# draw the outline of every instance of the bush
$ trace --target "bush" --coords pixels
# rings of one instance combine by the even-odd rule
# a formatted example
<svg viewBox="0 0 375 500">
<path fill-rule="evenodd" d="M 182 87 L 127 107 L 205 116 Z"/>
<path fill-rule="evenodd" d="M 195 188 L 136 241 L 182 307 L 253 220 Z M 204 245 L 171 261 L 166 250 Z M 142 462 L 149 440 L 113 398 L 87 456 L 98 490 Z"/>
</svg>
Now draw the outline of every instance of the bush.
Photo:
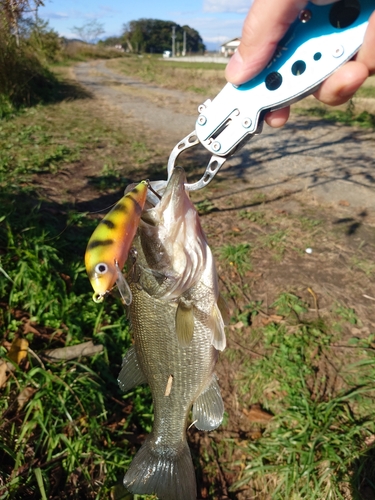
<svg viewBox="0 0 375 500">
<path fill-rule="evenodd" d="M 51 72 L 45 67 L 35 47 L 29 41 L 22 38 L 18 47 L 16 41 L 4 22 L 0 27 L 0 116 L 9 114 L 9 107 L 17 108 L 24 105 L 31 105 L 46 100 L 49 96 L 53 88 L 55 82 L 55 78 Z"/>
</svg>

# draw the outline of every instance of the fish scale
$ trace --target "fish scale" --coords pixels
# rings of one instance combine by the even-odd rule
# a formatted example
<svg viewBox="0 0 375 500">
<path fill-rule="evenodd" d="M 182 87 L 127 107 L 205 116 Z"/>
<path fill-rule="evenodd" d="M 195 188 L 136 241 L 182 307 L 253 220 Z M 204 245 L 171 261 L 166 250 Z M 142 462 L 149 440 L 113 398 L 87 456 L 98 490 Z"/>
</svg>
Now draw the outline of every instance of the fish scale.
<svg viewBox="0 0 375 500">
<path fill-rule="evenodd" d="M 178 343 L 174 326 L 174 320 L 176 312 L 176 305 L 156 300 L 138 287 L 130 284 L 133 295 L 133 301 L 130 307 L 130 313 L 137 356 L 150 386 L 153 396 L 155 417 L 153 433 L 158 435 L 162 442 L 170 442 L 171 436 L 181 436 L 184 440 L 188 415 L 192 404 L 212 377 L 212 371 L 217 359 L 217 352 L 211 344 L 209 332 L 200 322 L 196 321 L 193 340 L 188 348 L 181 348 Z M 155 322 L 152 329 L 147 328 L 147 318 L 155 318 L 155 306 L 158 316 L 163 318 L 163 322 Z M 169 375 L 173 375 L 173 381 L 170 396 L 164 396 Z M 142 321 L 137 320 L 142 317 Z"/>
</svg>

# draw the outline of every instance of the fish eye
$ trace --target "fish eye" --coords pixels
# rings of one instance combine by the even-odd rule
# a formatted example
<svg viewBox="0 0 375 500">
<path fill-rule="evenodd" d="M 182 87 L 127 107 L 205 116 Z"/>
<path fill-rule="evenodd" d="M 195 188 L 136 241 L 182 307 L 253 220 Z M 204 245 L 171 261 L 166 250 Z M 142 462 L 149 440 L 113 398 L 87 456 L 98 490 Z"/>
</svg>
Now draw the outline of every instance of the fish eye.
<svg viewBox="0 0 375 500">
<path fill-rule="evenodd" d="M 108 271 L 108 267 L 107 264 L 103 263 L 100 263 L 95 266 L 95 271 L 96 273 L 101 275 L 106 273 Z"/>
</svg>

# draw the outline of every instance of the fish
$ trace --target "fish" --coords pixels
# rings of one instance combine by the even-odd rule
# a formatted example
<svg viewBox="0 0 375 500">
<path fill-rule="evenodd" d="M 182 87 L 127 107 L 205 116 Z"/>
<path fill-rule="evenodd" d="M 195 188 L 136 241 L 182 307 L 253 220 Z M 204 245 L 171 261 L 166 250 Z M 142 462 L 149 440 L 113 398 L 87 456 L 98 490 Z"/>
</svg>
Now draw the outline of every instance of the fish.
<svg viewBox="0 0 375 500">
<path fill-rule="evenodd" d="M 153 428 L 133 460 L 124 477 L 124 486 L 131 492 L 137 494 L 156 494 L 161 500 L 196 500 L 197 495 L 195 473 L 186 435 L 191 408 L 193 424 L 199 429 L 209 431 L 217 428 L 222 422 L 224 407 L 215 371 L 219 350 L 223 350 L 226 344 L 222 306 L 218 286 L 218 278 L 212 253 L 200 223 L 199 216 L 184 187 L 186 180 L 185 171 L 180 167 L 175 167 L 160 201 L 154 198 L 155 205 L 145 210 L 141 218 L 133 244 L 136 256 L 128 281 L 134 298 L 128 309 L 134 343 L 126 352 L 118 379 L 119 387 L 126 392 L 141 384 L 150 384 L 154 409 Z"/>
<path fill-rule="evenodd" d="M 125 278 L 121 272 L 128 257 L 132 242 L 138 226 L 142 212 L 146 202 L 149 182 L 144 179 L 130 191 L 125 194 L 106 216 L 102 219 L 93 233 L 88 243 L 85 254 L 85 266 L 91 284 L 94 290 L 93 300 L 100 303 L 106 294 L 117 284 L 119 291 L 126 305 L 130 305 L 132 298 L 131 291 Z"/>
</svg>

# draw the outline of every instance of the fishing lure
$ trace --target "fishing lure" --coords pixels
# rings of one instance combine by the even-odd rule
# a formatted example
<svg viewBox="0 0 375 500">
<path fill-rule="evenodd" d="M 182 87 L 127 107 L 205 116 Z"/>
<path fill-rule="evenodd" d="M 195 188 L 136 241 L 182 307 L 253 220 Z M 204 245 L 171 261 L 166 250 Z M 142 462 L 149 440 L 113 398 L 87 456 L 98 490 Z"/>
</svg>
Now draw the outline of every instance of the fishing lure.
<svg viewBox="0 0 375 500">
<path fill-rule="evenodd" d="M 125 195 L 100 222 L 89 240 L 85 255 L 85 266 L 91 284 L 94 290 L 93 301 L 100 302 L 116 283 L 120 293 L 126 305 L 130 304 L 132 300 L 132 294 L 126 280 L 121 271 L 127 259 L 131 245 L 138 227 L 140 219 L 146 200 L 149 182 L 145 180 L 139 183 L 136 187 Z"/>
</svg>

